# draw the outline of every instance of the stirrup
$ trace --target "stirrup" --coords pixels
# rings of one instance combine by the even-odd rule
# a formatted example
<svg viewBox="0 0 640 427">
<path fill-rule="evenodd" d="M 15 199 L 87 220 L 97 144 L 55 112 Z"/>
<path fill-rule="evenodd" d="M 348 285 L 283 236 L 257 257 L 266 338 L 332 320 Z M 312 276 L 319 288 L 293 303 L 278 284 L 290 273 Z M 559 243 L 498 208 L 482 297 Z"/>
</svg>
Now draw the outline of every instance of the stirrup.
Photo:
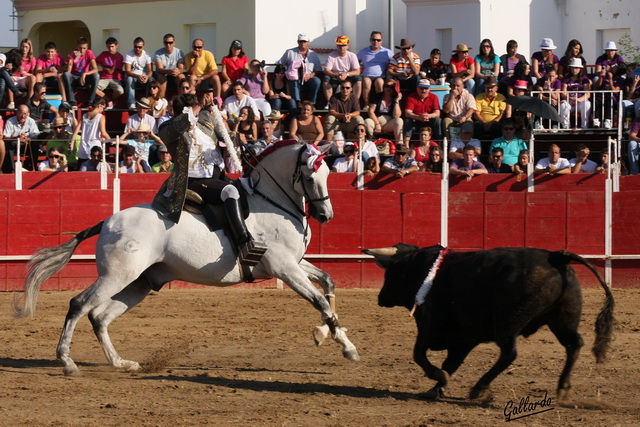
<svg viewBox="0 0 640 427">
<path fill-rule="evenodd" d="M 186 196 L 185 194 L 186 199 L 196 204 L 200 205 L 204 203 L 203 199 L 202 198 L 199 194 L 194 191 L 190 189 L 186 189 Z"/>
<path fill-rule="evenodd" d="M 240 249 L 240 262 L 245 265 L 254 266 L 258 264 L 268 248 L 263 242 L 257 242 L 250 240 L 242 245 Z"/>
</svg>

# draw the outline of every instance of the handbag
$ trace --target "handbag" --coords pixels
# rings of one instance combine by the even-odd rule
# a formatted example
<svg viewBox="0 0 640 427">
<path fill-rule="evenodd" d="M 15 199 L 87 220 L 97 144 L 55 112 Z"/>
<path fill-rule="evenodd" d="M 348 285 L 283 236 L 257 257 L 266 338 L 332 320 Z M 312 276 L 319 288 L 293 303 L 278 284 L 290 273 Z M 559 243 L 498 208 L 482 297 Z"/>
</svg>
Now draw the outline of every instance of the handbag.
<svg viewBox="0 0 640 427">
<path fill-rule="evenodd" d="M 384 138 L 380 138 L 375 141 L 374 142 L 378 151 L 378 154 L 383 155 L 391 155 L 395 154 L 395 146 L 391 140 Z"/>
</svg>

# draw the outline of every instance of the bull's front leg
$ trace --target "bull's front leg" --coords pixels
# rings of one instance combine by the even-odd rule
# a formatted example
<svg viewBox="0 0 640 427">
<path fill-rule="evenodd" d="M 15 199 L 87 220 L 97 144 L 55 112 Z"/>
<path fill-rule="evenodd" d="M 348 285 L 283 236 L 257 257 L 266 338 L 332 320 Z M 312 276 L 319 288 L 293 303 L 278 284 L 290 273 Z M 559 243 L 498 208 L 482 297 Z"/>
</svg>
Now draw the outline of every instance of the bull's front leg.
<svg viewBox="0 0 640 427">
<path fill-rule="evenodd" d="M 448 375 L 446 372 L 430 363 L 426 355 L 428 348 L 425 334 L 419 331 L 416 343 L 414 347 L 414 360 L 423 370 L 428 378 L 436 381 L 435 386 L 424 394 L 425 399 L 434 400 L 444 396 L 446 387 L 448 383 Z"/>
</svg>

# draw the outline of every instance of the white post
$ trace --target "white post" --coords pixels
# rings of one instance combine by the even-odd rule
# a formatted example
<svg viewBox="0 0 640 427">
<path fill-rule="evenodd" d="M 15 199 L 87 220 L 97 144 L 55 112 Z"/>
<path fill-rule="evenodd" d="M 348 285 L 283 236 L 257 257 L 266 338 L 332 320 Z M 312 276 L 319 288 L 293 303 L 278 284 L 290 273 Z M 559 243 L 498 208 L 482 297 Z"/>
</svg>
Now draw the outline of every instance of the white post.
<svg viewBox="0 0 640 427">
<path fill-rule="evenodd" d="M 119 135 L 116 138 L 116 145 L 115 172 L 115 176 L 113 184 L 113 212 L 114 214 L 120 211 L 120 183 L 119 174 L 120 170 L 119 165 Z"/>
<path fill-rule="evenodd" d="M 529 147 L 529 162 L 527 166 L 527 172 L 528 192 L 534 192 L 534 148 L 535 144 L 534 143 L 535 139 L 534 134 L 535 130 L 532 128 Z"/>
<path fill-rule="evenodd" d="M 612 263 L 611 259 L 612 251 L 612 179 L 608 176 L 605 182 L 605 281 L 609 287 L 611 287 L 612 279 Z"/>
<path fill-rule="evenodd" d="M 106 162 L 106 144 L 104 141 L 102 144 L 102 154 L 101 165 L 100 174 L 101 190 L 105 190 L 108 188 L 107 179 L 107 172 L 108 166 Z"/>
<path fill-rule="evenodd" d="M 22 190 L 22 171 L 21 154 L 20 150 L 21 146 L 21 140 L 19 137 L 16 144 L 17 148 L 17 159 L 14 165 L 15 177 L 15 190 Z"/>
<path fill-rule="evenodd" d="M 441 231 L 440 244 L 444 247 L 448 247 L 448 206 L 449 184 L 448 150 L 448 140 L 446 136 L 443 139 L 442 167 L 442 171 L 440 191 L 441 191 Z"/>
<path fill-rule="evenodd" d="M 357 187 L 357 190 L 364 190 L 364 165 L 362 159 L 362 147 L 358 147 L 358 156 L 356 160 Z"/>
</svg>

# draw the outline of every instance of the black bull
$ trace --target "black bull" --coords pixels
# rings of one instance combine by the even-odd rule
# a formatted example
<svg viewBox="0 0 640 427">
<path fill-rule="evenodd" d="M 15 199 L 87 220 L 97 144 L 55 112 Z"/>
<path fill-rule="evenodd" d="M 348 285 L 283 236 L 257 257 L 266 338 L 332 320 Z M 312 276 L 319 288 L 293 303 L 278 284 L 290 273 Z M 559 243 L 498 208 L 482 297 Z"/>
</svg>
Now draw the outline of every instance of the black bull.
<svg viewBox="0 0 640 427">
<path fill-rule="evenodd" d="M 415 312 L 418 334 L 414 350 L 414 360 L 436 384 L 427 394 L 428 399 L 442 396 L 449 377 L 457 370 L 471 350 L 480 343 L 495 342 L 500 350 L 499 359 L 471 390 L 470 398 L 490 399 L 489 384 L 516 359 L 516 341 L 519 334 L 528 337 L 534 333 L 546 324 L 566 350 L 567 359 L 559 380 L 557 392 L 559 398 L 566 398 L 570 387 L 570 374 L 583 342 L 578 330 L 582 307 L 581 286 L 569 262 L 574 261 L 584 265 L 596 275 L 606 294 L 606 301 L 596 320 L 596 336 L 593 351 L 598 363 L 603 361 L 611 340 L 613 324 L 613 296 L 598 271 L 586 259 L 567 251 L 550 252 L 546 250 L 527 248 L 499 248 L 490 250 L 448 253 L 443 260 L 424 303 Z M 386 270 L 384 284 L 379 295 L 379 305 L 384 307 L 403 306 L 410 310 L 414 307 L 415 297 L 441 250 L 441 246 L 421 248 L 412 245 L 398 244 L 391 248 L 371 249 L 362 251 L 374 256 L 377 264 Z M 449 350 L 441 370 L 430 363 L 425 353 L 429 350 Z"/>
</svg>

